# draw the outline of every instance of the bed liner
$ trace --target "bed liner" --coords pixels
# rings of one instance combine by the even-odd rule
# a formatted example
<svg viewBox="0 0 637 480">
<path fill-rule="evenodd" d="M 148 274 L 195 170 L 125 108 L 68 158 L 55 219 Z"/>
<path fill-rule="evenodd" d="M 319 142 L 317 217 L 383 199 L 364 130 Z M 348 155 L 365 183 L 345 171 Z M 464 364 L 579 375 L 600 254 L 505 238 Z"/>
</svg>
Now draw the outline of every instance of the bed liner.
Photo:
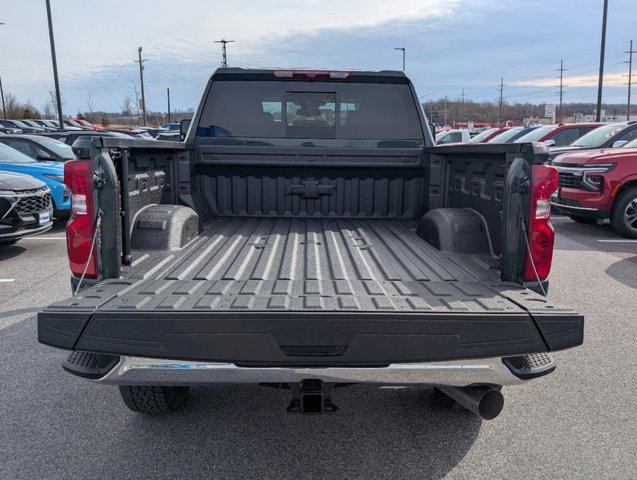
<svg viewBox="0 0 637 480">
<path fill-rule="evenodd" d="M 537 352 L 567 346 L 577 341 L 581 317 L 520 286 L 500 282 L 496 258 L 489 255 L 464 255 L 439 252 L 416 234 L 416 221 L 311 219 L 217 218 L 206 223 L 202 233 L 181 251 L 172 253 L 136 252 L 136 262 L 118 279 L 107 280 L 71 298 L 51 306 L 40 315 L 40 340 L 62 346 L 41 333 L 51 326 L 50 337 L 64 336 L 66 348 L 109 353 L 269 364 L 295 363 L 307 365 L 322 362 L 357 364 L 436 360 Z M 60 332 L 61 318 L 69 320 L 69 330 Z"/>
</svg>

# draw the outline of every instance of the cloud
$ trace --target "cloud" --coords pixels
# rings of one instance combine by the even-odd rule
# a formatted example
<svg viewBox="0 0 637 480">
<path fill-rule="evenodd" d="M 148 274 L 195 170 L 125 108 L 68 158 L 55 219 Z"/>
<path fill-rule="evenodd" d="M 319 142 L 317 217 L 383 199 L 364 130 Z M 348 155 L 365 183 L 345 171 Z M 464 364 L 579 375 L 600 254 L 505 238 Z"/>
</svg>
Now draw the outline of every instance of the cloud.
<svg viewBox="0 0 637 480">
<path fill-rule="evenodd" d="M 173 108 L 194 107 L 210 74 L 221 64 L 220 46 L 213 41 L 226 37 L 237 42 L 228 46 L 229 65 L 248 67 L 301 67 L 377 69 L 400 69 L 401 59 L 393 47 L 407 47 L 407 72 L 419 92 L 434 92 L 436 97 L 458 98 L 464 88 L 468 100 L 496 99 L 500 77 L 505 78 L 507 100 L 543 100 L 555 97 L 555 69 L 562 57 L 566 62 L 570 101 L 589 101 L 596 84 L 594 70 L 598 58 L 599 6 L 596 0 L 579 1 L 577 9 L 556 10 L 554 1 L 484 0 L 268 0 L 238 0 L 231 2 L 188 0 L 183 8 L 175 8 L 175 0 L 114 0 L 92 3 L 88 12 L 84 0 L 55 1 L 53 13 L 61 83 L 69 112 L 81 111 L 90 92 L 99 109 L 116 110 L 138 76 L 136 46 L 144 46 L 147 103 L 152 110 L 165 108 L 166 87 L 170 87 Z M 1 12 L 7 24 L 0 29 L 0 71 L 6 89 L 41 106 L 53 84 L 44 9 L 23 8 L 15 1 Z M 625 92 L 618 77 L 633 19 L 637 16 L 636 0 L 615 0 L 610 4 L 607 46 L 607 79 L 604 100 L 623 99 Z M 35 27 L 27 37 L 22 31 L 25 25 Z M 4 40 L 20 38 L 19 44 Z"/>
<path fill-rule="evenodd" d="M 566 76 L 564 80 L 564 84 L 566 88 L 573 88 L 598 87 L 598 75 L 580 75 L 578 76 Z M 544 87 L 555 87 L 558 81 L 559 80 L 553 78 L 551 79 L 534 79 L 511 82 L 509 85 L 521 87 L 535 87 L 539 88 Z M 612 73 L 605 73 L 604 78 L 604 85 L 610 87 L 621 87 L 626 80 L 625 74 L 621 72 L 614 72 Z"/>
</svg>

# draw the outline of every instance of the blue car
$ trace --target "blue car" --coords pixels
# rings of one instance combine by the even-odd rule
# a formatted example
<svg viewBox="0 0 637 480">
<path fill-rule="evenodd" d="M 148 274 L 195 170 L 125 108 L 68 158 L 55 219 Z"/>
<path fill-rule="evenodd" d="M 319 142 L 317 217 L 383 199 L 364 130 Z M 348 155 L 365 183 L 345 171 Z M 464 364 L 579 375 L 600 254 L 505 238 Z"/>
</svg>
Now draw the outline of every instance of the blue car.
<svg viewBox="0 0 637 480">
<path fill-rule="evenodd" d="M 53 201 L 53 208 L 54 216 L 58 218 L 68 218 L 70 214 L 70 192 L 64 183 L 64 162 L 40 162 L 6 145 L 0 143 L 0 171 L 26 174 L 42 181 L 50 188 Z"/>
</svg>

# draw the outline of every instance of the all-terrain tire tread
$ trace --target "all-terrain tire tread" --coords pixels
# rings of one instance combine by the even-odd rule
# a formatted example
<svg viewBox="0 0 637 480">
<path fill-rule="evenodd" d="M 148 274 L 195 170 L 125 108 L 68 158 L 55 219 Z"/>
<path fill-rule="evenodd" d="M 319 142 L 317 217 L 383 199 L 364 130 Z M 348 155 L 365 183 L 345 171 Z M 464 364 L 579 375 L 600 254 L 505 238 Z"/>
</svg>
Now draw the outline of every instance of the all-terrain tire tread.
<svg viewBox="0 0 637 480">
<path fill-rule="evenodd" d="M 142 386 L 119 386 L 120 393 L 126 406 L 133 411 L 149 415 L 159 415 L 178 410 L 186 401 L 188 394 L 188 387 L 182 387 Z"/>
</svg>

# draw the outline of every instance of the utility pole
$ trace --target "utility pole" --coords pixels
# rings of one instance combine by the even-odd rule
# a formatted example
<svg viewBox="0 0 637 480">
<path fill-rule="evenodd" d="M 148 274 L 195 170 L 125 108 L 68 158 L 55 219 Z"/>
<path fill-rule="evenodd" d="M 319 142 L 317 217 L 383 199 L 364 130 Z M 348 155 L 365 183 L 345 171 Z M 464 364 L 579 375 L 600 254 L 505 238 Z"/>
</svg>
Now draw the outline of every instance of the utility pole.
<svg viewBox="0 0 637 480">
<path fill-rule="evenodd" d="M 143 50 L 141 46 L 138 49 L 138 60 L 134 63 L 139 63 L 140 77 L 141 88 L 142 104 L 142 110 L 143 126 L 146 126 L 147 122 L 147 114 L 145 98 L 144 80 L 143 75 L 144 67 L 143 63 L 148 59 L 142 59 L 142 52 Z"/>
<path fill-rule="evenodd" d="M 448 99 L 447 95 L 445 95 L 444 102 L 444 125 L 447 125 L 447 105 Z"/>
<path fill-rule="evenodd" d="M 168 122 L 166 123 L 171 123 L 171 114 L 170 95 L 170 88 L 167 88 L 167 101 L 168 113 L 167 118 Z"/>
<path fill-rule="evenodd" d="M 632 78 L 633 74 L 632 73 L 632 69 L 633 53 L 637 53 L 637 51 L 633 50 L 633 42 L 631 39 L 629 49 L 626 53 L 630 54 L 629 55 L 629 59 L 626 63 L 629 65 L 628 82 L 627 84 L 628 88 L 627 112 L 627 121 L 630 121 L 631 109 L 631 98 Z"/>
<path fill-rule="evenodd" d="M 3 88 L 2 85 L 2 80 L 0 76 L 0 96 L 2 101 L 3 117 L 6 121 L 7 118 L 5 105 Z"/>
<path fill-rule="evenodd" d="M 3 114 L 3 118 L 6 120 L 7 118 L 5 105 L 3 88 L 2 85 L 2 80 L 0 75 L 0 96 L 2 103 Z M 0 25 L 5 25 L 4 22 L 0 22 Z"/>
<path fill-rule="evenodd" d="M 404 47 L 397 47 L 393 49 L 396 50 L 402 51 L 402 70 L 404 73 L 405 69 L 405 64 L 406 48 Z"/>
<path fill-rule="evenodd" d="M 464 105 L 465 93 L 464 89 L 462 89 L 461 98 L 461 114 L 460 112 L 461 121 L 465 120 L 464 119 Z"/>
<path fill-rule="evenodd" d="M 234 41 L 233 40 L 229 40 L 221 39 L 223 40 L 215 41 L 215 43 L 220 43 L 222 46 L 222 67 L 224 68 L 228 68 L 227 59 L 227 54 L 226 45 L 229 43 L 234 43 Z"/>
<path fill-rule="evenodd" d="M 502 127 L 502 123 L 503 103 L 503 99 L 504 99 L 503 95 L 504 87 L 503 78 L 502 76 L 501 80 L 499 92 L 500 93 L 499 98 L 498 122 L 498 127 Z"/>
<path fill-rule="evenodd" d="M 559 90 L 559 102 L 558 119 L 558 123 L 562 123 L 563 119 L 563 98 L 564 92 L 563 79 L 563 75 L 565 70 L 563 66 L 563 60 L 560 60 L 560 69 L 556 70 L 560 72 L 560 76 L 558 78 L 560 79 Z"/>
<path fill-rule="evenodd" d="M 598 89 L 597 107 L 596 116 L 596 121 L 599 122 L 601 118 L 602 95 L 603 85 L 604 62 L 605 52 L 606 31 L 607 19 L 608 4 L 608 0 L 604 0 L 603 13 L 602 27 L 599 70 Z"/>
<path fill-rule="evenodd" d="M 56 98 L 59 126 L 60 129 L 64 131 L 65 127 L 63 120 L 61 96 L 60 88 L 59 84 L 57 64 L 55 48 L 54 37 L 50 4 L 50 0 L 46 0 L 46 6 L 50 43 L 50 47 L 52 60 Z"/>
</svg>

